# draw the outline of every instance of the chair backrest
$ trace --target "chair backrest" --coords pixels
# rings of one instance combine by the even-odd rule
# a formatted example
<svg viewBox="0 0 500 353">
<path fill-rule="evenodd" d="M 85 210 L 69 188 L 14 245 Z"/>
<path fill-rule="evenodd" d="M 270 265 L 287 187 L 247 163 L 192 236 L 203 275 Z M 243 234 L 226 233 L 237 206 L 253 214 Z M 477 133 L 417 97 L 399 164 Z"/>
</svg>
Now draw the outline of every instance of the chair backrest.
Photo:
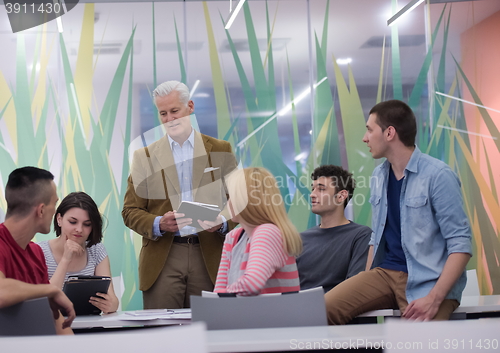
<svg viewBox="0 0 500 353">
<path fill-rule="evenodd" d="M 0 336 L 25 336 L 48 335 L 55 335 L 56 333 L 54 320 L 47 297 L 40 298 L 29 300 L 4 308 L 0 309 Z"/>
<path fill-rule="evenodd" d="M 208 330 L 284 327 L 322 326 L 327 324 L 324 290 L 320 287 L 294 293 L 287 293 L 279 295 L 267 294 L 249 297 L 209 297 L 191 296 L 192 321 L 202 321 L 206 323 Z"/>
<path fill-rule="evenodd" d="M 476 269 L 471 269 L 473 270 L 467 270 L 466 275 L 467 273 L 467 282 L 463 292 L 462 291 L 462 296 L 478 296 L 481 294 L 480 293 L 477 274 Z"/>
</svg>

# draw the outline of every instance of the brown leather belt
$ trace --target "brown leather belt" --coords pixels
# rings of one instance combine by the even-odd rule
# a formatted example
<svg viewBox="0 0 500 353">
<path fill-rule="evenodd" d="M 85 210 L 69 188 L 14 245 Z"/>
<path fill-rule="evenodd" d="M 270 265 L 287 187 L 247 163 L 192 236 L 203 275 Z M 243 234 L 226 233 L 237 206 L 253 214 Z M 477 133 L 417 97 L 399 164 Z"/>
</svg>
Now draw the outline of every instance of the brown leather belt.
<svg viewBox="0 0 500 353">
<path fill-rule="evenodd" d="M 184 237 L 178 236 L 174 236 L 173 242 L 175 243 L 192 244 L 199 244 L 200 241 L 199 240 L 198 236 Z"/>
</svg>

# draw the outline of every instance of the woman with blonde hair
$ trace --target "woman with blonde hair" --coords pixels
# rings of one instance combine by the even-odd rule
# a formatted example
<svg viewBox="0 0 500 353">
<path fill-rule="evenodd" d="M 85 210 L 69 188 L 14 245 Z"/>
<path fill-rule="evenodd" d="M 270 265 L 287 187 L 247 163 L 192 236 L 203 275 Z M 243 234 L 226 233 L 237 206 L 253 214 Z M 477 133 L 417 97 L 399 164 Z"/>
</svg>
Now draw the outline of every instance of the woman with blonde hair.
<svg viewBox="0 0 500 353">
<path fill-rule="evenodd" d="M 263 168 L 247 168 L 233 171 L 227 179 L 229 198 L 228 206 L 233 220 L 242 226 L 233 230 L 226 236 L 214 291 L 220 293 L 235 293 L 241 295 L 254 295 L 266 293 L 280 293 L 300 290 L 299 278 L 295 258 L 302 251 L 302 242 L 298 232 L 287 216 L 283 199 L 281 195 L 275 178 L 269 171 Z"/>
</svg>

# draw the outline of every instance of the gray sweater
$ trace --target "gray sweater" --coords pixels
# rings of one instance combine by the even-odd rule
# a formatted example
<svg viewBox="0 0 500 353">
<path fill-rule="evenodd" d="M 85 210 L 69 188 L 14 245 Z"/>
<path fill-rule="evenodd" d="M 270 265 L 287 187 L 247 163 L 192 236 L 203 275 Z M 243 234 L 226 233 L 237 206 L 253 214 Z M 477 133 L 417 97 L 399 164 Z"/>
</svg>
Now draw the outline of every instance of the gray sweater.
<svg viewBox="0 0 500 353">
<path fill-rule="evenodd" d="M 368 227 L 351 222 L 348 224 L 326 229 L 316 226 L 301 233 L 303 244 L 303 252 L 297 259 L 297 264 L 299 273 L 301 290 L 305 289 L 323 286 L 325 293 L 344 280 L 355 275 L 365 269 L 367 256 L 369 247 L 368 245 L 372 230 Z"/>
</svg>

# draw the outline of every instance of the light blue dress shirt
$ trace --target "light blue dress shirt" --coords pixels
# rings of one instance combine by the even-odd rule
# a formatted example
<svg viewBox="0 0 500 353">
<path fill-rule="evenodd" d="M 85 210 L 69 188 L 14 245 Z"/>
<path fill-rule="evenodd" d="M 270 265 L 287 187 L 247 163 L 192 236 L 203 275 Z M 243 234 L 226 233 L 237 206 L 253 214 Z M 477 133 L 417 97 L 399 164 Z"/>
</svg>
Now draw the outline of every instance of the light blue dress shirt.
<svg viewBox="0 0 500 353">
<path fill-rule="evenodd" d="M 174 159 L 181 192 L 180 201 L 193 201 L 192 184 L 193 163 L 194 145 L 194 129 L 193 129 L 187 140 L 182 145 L 182 146 L 167 135 Z M 196 233 L 195 227 L 186 226 L 174 234 L 176 236 L 194 234 Z M 153 234 L 157 237 L 164 235 L 160 230 L 159 224 L 162 216 L 157 216 L 154 221 L 153 226 Z M 222 216 L 221 216 L 223 220 L 223 231 L 227 230 L 226 219 Z"/>
<path fill-rule="evenodd" d="M 408 280 L 406 288 L 406 296 L 409 303 L 414 300 L 426 296 L 434 286 L 442 272 L 445 263 L 450 253 L 468 253 L 472 255 L 471 236 L 469 221 L 463 209 L 463 203 L 459 179 L 447 164 L 423 153 L 416 147 L 404 171 L 404 178 L 400 198 L 401 226 L 401 240 L 408 267 Z M 385 256 L 385 242 L 382 237 L 387 217 L 387 187 L 390 164 L 387 160 L 374 170 L 370 181 L 371 191 L 370 202 L 372 206 L 372 236 L 370 242 L 374 247 L 374 257 L 372 268 L 378 266 L 383 260 Z M 466 283 L 466 275 L 465 270 L 445 299 L 455 299 L 460 301 L 462 292 Z"/>
</svg>

